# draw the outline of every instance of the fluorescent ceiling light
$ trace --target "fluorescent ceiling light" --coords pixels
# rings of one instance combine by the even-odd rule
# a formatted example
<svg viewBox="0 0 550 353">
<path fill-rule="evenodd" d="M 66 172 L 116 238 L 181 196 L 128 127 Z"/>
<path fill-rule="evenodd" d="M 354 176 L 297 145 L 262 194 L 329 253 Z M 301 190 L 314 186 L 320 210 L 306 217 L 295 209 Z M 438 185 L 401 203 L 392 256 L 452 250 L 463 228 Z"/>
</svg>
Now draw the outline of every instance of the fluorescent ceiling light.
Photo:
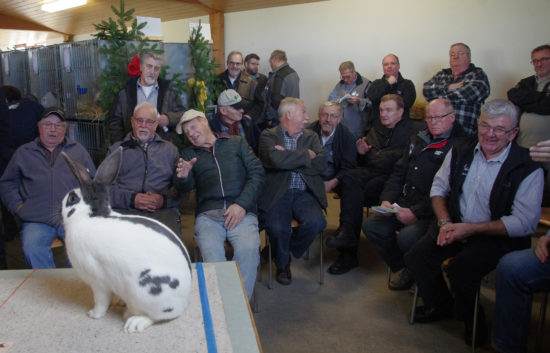
<svg viewBox="0 0 550 353">
<path fill-rule="evenodd" d="M 41 10 L 52 13 L 53 12 L 55 12 L 71 8 L 84 5 L 86 4 L 87 0 L 58 0 L 56 1 L 50 2 L 41 6 Z"/>
</svg>

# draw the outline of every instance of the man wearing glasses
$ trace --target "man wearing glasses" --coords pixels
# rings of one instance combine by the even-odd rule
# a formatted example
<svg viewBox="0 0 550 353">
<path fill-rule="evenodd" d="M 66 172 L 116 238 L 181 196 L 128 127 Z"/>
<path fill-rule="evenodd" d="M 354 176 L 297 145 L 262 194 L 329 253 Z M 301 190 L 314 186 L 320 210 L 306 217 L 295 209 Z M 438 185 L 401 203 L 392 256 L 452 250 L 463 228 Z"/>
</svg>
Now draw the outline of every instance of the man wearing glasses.
<svg viewBox="0 0 550 353">
<path fill-rule="evenodd" d="M 483 70 L 471 63 L 471 52 L 469 47 L 463 43 L 456 43 L 450 46 L 449 57 L 450 68 L 441 70 L 428 81 L 424 83 L 423 90 L 423 94 L 428 102 L 439 97 L 447 99 L 452 102 L 454 108 L 457 121 L 462 125 L 467 134 L 475 135 L 477 130 L 476 120 L 479 116 L 481 106 L 490 93 L 490 87 L 488 79 Z"/>
<path fill-rule="evenodd" d="M 514 87 L 507 92 L 509 100 L 519 107 L 521 111 L 520 129 L 517 141 L 520 146 L 528 148 L 535 145 L 541 141 L 550 139 L 550 45 L 546 44 L 533 49 L 531 53 L 531 62 L 535 71 L 535 75 L 523 79 Z M 546 161 L 543 165 L 546 170 L 550 170 L 550 163 Z"/>
<path fill-rule="evenodd" d="M 82 145 L 65 136 L 66 128 L 66 121 L 63 113 L 55 108 L 47 108 L 38 123 L 39 137 L 21 146 L 16 150 L 0 180 L 0 194 L 4 203 L 9 211 L 20 219 L 22 224 L 21 233 L 21 240 L 26 263 L 29 268 L 56 268 L 50 245 L 55 238 L 65 239 L 65 234 L 60 213 L 60 205 L 67 192 L 80 186 L 64 160 L 60 156 L 61 151 L 67 153 L 73 160 L 77 160 L 87 168 L 92 176 L 95 174 L 95 167 L 88 153 Z"/>
<path fill-rule="evenodd" d="M 414 282 L 412 275 L 408 269 L 404 268 L 403 257 L 419 238 L 425 235 L 433 219 L 433 214 L 429 192 L 435 174 L 441 165 L 447 153 L 458 138 L 465 135 L 463 129 L 456 121 L 452 103 L 445 99 L 439 98 L 430 102 L 426 108 L 426 116 L 427 128 L 421 131 L 416 135 L 411 137 L 408 150 L 396 164 L 380 195 L 381 205 L 398 213 L 374 213 L 363 223 L 362 228 L 364 233 L 393 272 L 402 270 L 398 279 L 390 282 L 388 287 L 392 290 L 408 290 Z"/>
<path fill-rule="evenodd" d="M 318 119 L 307 127 L 315 132 L 319 137 L 321 143 L 328 156 L 328 167 L 322 175 L 327 193 L 333 190 L 338 190 L 338 186 L 348 169 L 356 168 L 356 156 L 357 152 L 354 137 L 347 127 L 341 124 L 343 109 L 336 101 L 326 101 L 319 106 Z"/>
<path fill-rule="evenodd" d="M 261 102 L 256 99 L 257 81 L 245 71 L 243 71 L 243 54 L 237 51 L 231 51 L 227 58 L 227 69 L 218 76 L 221 82 L 221 90 L 231 89 L 235 90 L 241 96 L 242 100 L 241 104 L 245 114 L 249 119 L 256 120 L 261 112 L 263 106 Z"/>
<path fill-rule="evenodd" d="M 123 140 L 116 143 L 109 148 L 109 153 L 116 151 L 119 147 L 123 147 L 123 156 L 119 173 L 115 181 L 110 188 L 111 205 L 116 211 L 127 214 L 138 214 L 154 218 L 163 223 L 179 235 L 181 230 L 177 221 L 178 217 L 177 209 L 183 198 L 175 189 L 172 184 L 173 175 L 178 156 L 177 148 L 171 143 L 161 138 L 155 131 L 159 122 L 159 115 L 155 107 L 146 101 L 137 105 L 131 119 L 132 131 L 127 134 Z"/>
<path fill-rule="evenodd" d="M 435 176 L 430 194 L 439 229 L 421 238 L 405 256 L 405 265 L 412 272 L 425 305 L 416 309 L 414 321 L 424 323 L 453 317 L 464 321 L 466 344 L 472 343 L 474 303 L 480 280 L 495 267 L 502 256 L 511 251 L 530 247 L 530 236 L 535 230 L 539 221 L 543 182 L 543 172 L 539 165 L 531 160 L 528 150 L 518 146 L 514 140 L 518 132 L 518 112 L 514 105 L 506 100 L 498 99 L 489 102 L 482 107 L 481 116 L 478 120 L 478 139 L 471 138 L 463 143 L 455 144 Z M 482 344 L 488 337 L 484 313 L 480 307 L 477 321 L 476 344 Z M 446 269 L 453 295 L 449 292 L 441 272 L 441 263 L 448 258 L 452 258 Z"/>
</svg>

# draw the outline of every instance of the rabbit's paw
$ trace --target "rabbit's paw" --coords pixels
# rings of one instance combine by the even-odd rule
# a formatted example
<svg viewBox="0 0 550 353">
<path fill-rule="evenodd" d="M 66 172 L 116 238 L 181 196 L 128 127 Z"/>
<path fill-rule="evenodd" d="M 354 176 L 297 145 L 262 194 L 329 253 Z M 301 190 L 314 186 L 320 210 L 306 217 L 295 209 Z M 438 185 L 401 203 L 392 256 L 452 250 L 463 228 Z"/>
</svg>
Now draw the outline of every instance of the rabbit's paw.
<svg viewBox="0 0 550 353">
<path fill-rule="evenodd" d="M 101 317 L 105 316 L 107 310 L 106 309 L 94 307 L 92 310 L 88 311 L 87 315 L 91 318 L 96 319 L 103 318 Z"/>
<path fill-rule="evenodd" d="M 132 317 L 128 318 L 125 324 L 124 329 L 125 332 L 130 333 L 141 332 L 153 324 L 153 320 L 146 316 L 130 316 Z"/>
</svg>

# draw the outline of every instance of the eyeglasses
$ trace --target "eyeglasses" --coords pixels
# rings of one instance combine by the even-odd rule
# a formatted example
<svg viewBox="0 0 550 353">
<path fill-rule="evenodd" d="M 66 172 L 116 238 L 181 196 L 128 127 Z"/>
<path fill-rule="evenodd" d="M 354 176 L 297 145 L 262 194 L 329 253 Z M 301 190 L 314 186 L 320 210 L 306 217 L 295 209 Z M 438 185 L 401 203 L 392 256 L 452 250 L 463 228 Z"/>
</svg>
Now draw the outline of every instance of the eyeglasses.
<svg viewBox="0 0 550 353">
<path fill-rule="evenodd" d="M 454 113 L 455 112 L 450 112 L 444 115 L 438 116 L 426 116 L 426 120 L 429 121 L 436 122 L 440 122 L 446 117 Z"/>
<path fill-rule="evenodd" d="M 483 133 L 487 133 L 492 130 L 495 135 L 501 137 L 507 134 L 515 129 L 515 127 L 511 129 L 507 130 L 503 127 L 502 126 L 492 127 L 488 124 L 483 122 L 479 123 L 478 124 L 478 129 Z"/>
<path fill-rule="evenodd" d="M 56 130 L 60 130 L 65 127 L 65 123 L 51 123 L 47 122 L 49 123 L 42 123 L 42 126 L 46 128 L 47 129 L 51 129 L 53 126 Z"/>
<path fill-rule="evenodd" d="M 142 118 L 134 118 L 134 120 L 137 124 L 141 125 L 145 124 L 145 125 L 150 127 L 154 125 L 154 124 L 158 122 L 155 120 L 146 119 Z"/>
<path fill-rule="evenodd" d="M 543 58 L 537 59 L 533 59 L 531 60 L 531 64 L 535 65 L 544 63 L 550 60 L 550 57 L 545 57 Z"/>
</svg>

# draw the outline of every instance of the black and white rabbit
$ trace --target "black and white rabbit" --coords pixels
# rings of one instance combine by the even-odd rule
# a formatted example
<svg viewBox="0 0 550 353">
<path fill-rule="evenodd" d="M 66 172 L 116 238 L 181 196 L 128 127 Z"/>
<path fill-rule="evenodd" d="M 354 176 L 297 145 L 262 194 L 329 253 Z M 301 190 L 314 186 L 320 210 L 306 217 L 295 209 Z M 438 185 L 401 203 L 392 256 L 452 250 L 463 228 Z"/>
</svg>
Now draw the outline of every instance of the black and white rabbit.
<svg viewBox="0 0 550 353">
<path fill-rule="evenodd" d="M 158 221 L 146 217 L 120 214 L 111 210 L 108 186 L 116 179 L 122 158 L 122 148 L 109 155 L 101 164 L 93 180 L 84 166 L 63 153 L 61 154 L 80 183 L 80 189 L 71 190 L 65 197 L 62 204 L 62 213 L 66 236 L 66 249 L 70 260 L 79 277 L 92 288 L 94 300 L 94 308 L 88 312 L 88 316 L 96 319 L 105 315 L 114 294 L 124 301 L 126 306 L 124 331 L 129 332 L 141 332 L 155 322 L 174 319 L 182 314 L 187 304 L 192 284 L 190 259 L 187 251 L 180 239 L 167 227 Z"/>
</svg>

